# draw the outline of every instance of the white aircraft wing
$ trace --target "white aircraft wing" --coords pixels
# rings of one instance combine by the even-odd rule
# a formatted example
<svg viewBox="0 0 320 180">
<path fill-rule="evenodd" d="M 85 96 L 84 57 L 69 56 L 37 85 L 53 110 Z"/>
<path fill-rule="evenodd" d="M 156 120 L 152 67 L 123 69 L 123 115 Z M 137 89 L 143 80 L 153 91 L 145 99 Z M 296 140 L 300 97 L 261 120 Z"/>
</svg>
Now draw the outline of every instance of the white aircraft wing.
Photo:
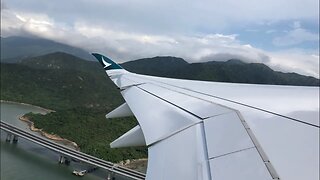
<svg viewBox="0 0 320 180">
<path fill-rule="evenodd" d="M 148 166 L 146 179 L 151 180 L 267 180 L 275 179 L 292 180 L 319 180 L 319 87 L 308 87 L 286 86 L 242 84 L 183 80 L 155 77 L 135 74 L 127 71 L 103 55 L 94 53 L 93 55 L 98 59 L 111 79 L 119 88 L 126 102 L 115 110 L 106 115 L 107 118 L 121 117 L 134 115 L 140 124 L 111 143 L 111 147 L 141 146 L 145 144 L 148 148 Z"/>
</svg>

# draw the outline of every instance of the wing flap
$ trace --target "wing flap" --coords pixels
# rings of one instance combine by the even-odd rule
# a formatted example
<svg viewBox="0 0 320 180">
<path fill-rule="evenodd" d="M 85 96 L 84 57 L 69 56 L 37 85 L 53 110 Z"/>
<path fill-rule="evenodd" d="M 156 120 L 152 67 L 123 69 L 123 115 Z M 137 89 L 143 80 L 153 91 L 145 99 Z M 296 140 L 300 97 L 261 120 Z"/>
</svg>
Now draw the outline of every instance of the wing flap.
<svg viewBox="0 0 320 180">
<path fill-rule="evenodd" d="M 205 141 L 201 124 L 196 124 L 168 138 L 158 142 L 154 144 L 148 148 L 148 162 L 147 179 L 152 180 L 167 180 L 171 179 L 176 180 L 211 180 L 210 173 L 209 165 L 208 163 L 206 150 L 203 144 Z"/>
<path fill-rule="evenodd" d="M 270 175 L 260 157 L 256 149 L 252 148 L 248 149 L 234 153 L 210 159 L 210 163 L 212 178 L 214 180 L 270 180 L 274 179 Z"/>
<path fill-rule="evenodd" d="M 255 148 L 255 146 L 244 128 L 240 120 L 235 112 L 225 114 L 213 117 L 205 120 L 204 123 L 206 134 L 208 149 L 209 159 L 214 158 L 228 154 L 241 151 L 246 149 Z"/>
<path fill-rule="evenodd" d="M 243 168 L 236 176 L 229 176 L 235 178 L 253 180 L 258 178 L 263 179 L 273 179 L 267 167 L 264 163 L 264 159 L 260 156 L 255 145 L 241 120 L 236 111 L 227 108 L 211 103 L 214 106 L 209 106 L 207 101 L 199 99 L 188 100 L 181 104 L 171 100 L 165 96 L 173 95 L 176 97 L 181 94 L 168 90 L 162 90 L 158 92 L 151 90 L 157 88 L 147 84 L 131 87 L 121 92 L 124 98 L 130 107 L 140 124 L 146 139 L 146 143 L 149 147 L 149 158 L 154 158 L 156 153 L 162 160 L 150 160 L 149 170 L 147 175 L 152 174 L 149 179 L 166 179 L 174 177 L 177 179 L 195 179 L 199 179 L 199 176 L 204 177 L 198 171 L 194 170 L 187 173 L 178 172 L 177 168 L 173 171 L 171 168 L 174 164 L 185 169 L 198 169 L 197 165 L 207 163 L 206 167 L 209 167 L 211 173 L 215 171 L 211 164 L 216 167 L 224 167 L 229 162 L 222 159 L 234 158 L 238 162 L 231 165 L 234 169 Z M 222 110 L 221 114 L 218 114 L 209 118 L 201 119 L 200 114 L 196 114 L 196 111 L 191 112 L 183 108 L 193 103 L 196 100 L 204 103 L 197 103 L 199 109 L 205 108 L 214 112 Z M 187 132 L 193 128 L 197 129 L 199 135 L 195 136 L 198 141 L 192 142 Z M 191 155 L 201 153 L 195 152 L 198 148 L 202 149 L 205 154 L 201 157 Z M 223 180 L 230 177 L 228 176 L 217 175 L 217 180 Z M 194 97 L 182 94 L 187 100 Z M 221 174 L 229 174 L 229 170 L 225 169 Z M 185 156 L 191 157 L 187 162 L 184 162 Z M 193 150 L 187 150 L 192 143 Z M 167 152 L 161 156 L 160 152 Z M 159 163 L 164 160 L 166 163 Z M 159 173 L 163 174 L 158 178 Z M 143 102 L 138 100 L 143 98 Z M 203 128 L 195 128 L 199 126 Z M 221 158 L 222 160 L 215 160 Z"/>
<path fill-rule="evenodd" d="M 163 139 L 192 125 L 199 122 L 201 120 L 196 117 L 182 110 L 174 105 L 170 104 L 139 88 L 139 87 L 134 86 L 122 91 L 122 95 L 137 119 L 141 127 L 146 139 L 146 144 L 149 145 Z"/>
</svg>

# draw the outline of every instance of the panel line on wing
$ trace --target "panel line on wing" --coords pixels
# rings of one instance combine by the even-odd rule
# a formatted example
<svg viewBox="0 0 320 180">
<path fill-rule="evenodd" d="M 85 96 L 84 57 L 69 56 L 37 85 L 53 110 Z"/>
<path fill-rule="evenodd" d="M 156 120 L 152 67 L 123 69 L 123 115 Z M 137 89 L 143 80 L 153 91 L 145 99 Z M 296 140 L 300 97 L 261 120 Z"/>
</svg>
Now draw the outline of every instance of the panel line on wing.
<svg viewBox="0 0 320 180">
<path fill-rule="evenodd" d="M 252 142 L 254 146 L 245 148 L 231 152 L 225 154 L 219 155 L 217 156 L 223 156 L 250 149 L 255 148 L 260 156 L 271 176 L 275 179 L 279 178 L 279 177 L 269 160 L 267 156 L 262 149 L 262 148 L 255 137 L 253 133 L 247 124 L 238 111 L 235 110 L 228 107 L 225 108 L 235 111 L 242 125 Z M 142 87 L 137 87 L 140 89 L 164 101 L 175 106 L 188 113 L 198 118 L 203 120 L 222 115 L 227 113 L 222 113 L 217 115 L 204 118 L 199 115 L 168 100 L 162 97 L 161 96 L 149 91 Z M 164 87 L 164 86 L 150 82 L 145 83 L 147 84 L 151 84 L 158 87 L 162 88 L 181 94 L 185 95 L 189 97 L 194 98 L 201 100 L 205 102 L 208 102 L 212 104 L 216 104 L 214 102 L 194 96 L 191 95 L 180 91 L 169 88 L 170 87 L 171 86 L 175 87 L 177 86 L 171 85 L 167 85 L 170 86 L 168 87 Z M 178 88 L 179 88 L 209 96 L 208 94 L 198 92 L 185 88 L 177 87 Z M 210 96 L 212 97 L 221 99 L 229 101 L 226 99 L 214 96 Z M 216 158 L 214 157 L 210 157 L 210 159 Z M 236 104 L 238 102 L 232 101 Z M 167 83 L 162 83 L 165 84 Z"/>
<path fill-rule="evenodd" d="M 240 121 L 245 129 L 248 135 L 255 146 L 255 148 L 256 148 L 266 167 L 273 179 L 280 179 L 278 174 L 273 166 L 270 161 L 266 154 L 262 148 L 260 144 L 252 131 L 245 120 L 242 116 L 240 112 L 236 110 L 235 110 L 240 120 Z"/>
<path fill-rule="evenodd" d="M 178 106 L 175 104 L 157 95 L 146 90 L 142 88 L 137 86 L 139 89 L 159 99 L 161 99 L 161 100 L 166 102 L 186 112 L 199 119 L 203 119 L 201 117 L 196 114 L 189 111 L 179 106 Z"/>
<path fill-rule="evenodd" d="M 201 136 L 202 134 L 203 144 L 204 149 L 205 153 L 204 151 L 207 160 L 208 172 L 210 179 L 212 179 L 211 168 L 211 166 L 209 162 L 209 155 L 208 144 L 206 134 L 205 125 L 204 127 L 204 123 L 202 120 L 201 125 L 201 131 L 202 129 L 201 134 L 202 132 Z"/>
<path fill-rule="evenodd" d="M 198 117 L 203 120 L 216 116 L 231 112 L 233 110 L 231 109 L 222 105 L 214 103 L 214 102 L 187 94 L 161 86 L 148 82 L 150 83 L 145 83 L 144 85 L 140 86 L 141 89 L 146 91 L 165 101 L 175 105 L 176 106 L 189 113 L 194 114 Z"/>
<path fill-rule="evenodd" d="M 199 122 L 192 124 L 181 129 L 176 131 L 165 137 L 164 137 L 160 140 L 155 142 L 148 145 L 149 147 L 157 143 L 167 139 L 183 131 L 184 131 L 189 128 L 197 125 L 202 123 L 204 122 Z"/>
<path fill-rule="evenodd" d="M 301 123 L 307 125 L 318 128 L 320 128 L 320 126 L 319 126 L 315 124 L 310 123 L 294 118 L 280 114 L 264 109 L 257 107 L 252 106 L 247 104 L 235 101 L 221 97 L 201 92 L 187 88 L 182 87 L 174 85 L 167 83 L 162 82 L 160 81 L 152 80 L 152 81 L 163 84 L 170 86 L 171 86 L 185 90 L 196 93 L 207 96 L 214 98 L 218 98 L 217 99 L 226 101 L 237 104 L 251 108 L 258 110 L 275 115 L 286 118 L 286 119 L 291 120 L 295 122 Z"/>
<path fill-rule="evenodd" d="M 159 141 L 167 137 L 173 133 L 182 129 L 186 127 L 194 124 L 201 121 L 201 119 L 181 109 L 173 104 L 167 102 L 153 95 L 148 92 L 143 90 L 139 86 L 135 86 L 127 89 L 121 92 L 125 100 L 128 104 L 133 113 L 141 126 L 143 132 L 146 138 L 147 146 L 157 141 Z M 143 97 L 144 101 L 142 102 L 136 100 Z M 157 105 L 157 108 L 154 108 L 154 106 L 150 106 L 150 104 Z M 176 121 L 171 121 L 173 117 Z M 148 113 L 143 112 L 147 111 Z"/>
<path fill-rule="evenodd" d="M 230 152 L 216 156 L 212 157 L 207 156 L 209 160 L 228 155 L 241 152 L 247 150 L 252 149 L 256 149 L 261 158 L 261 159 L 267 170 L 273 178 L 278 178 L 278 176 L 267 157 L 266 156 L 262 150 L 259 144 L 255 138 L 250 130 L 250 129 L 243 119 L 241 118 L 240 117 L 237 111 L 233 109 L 231 109 L 232 110 L 231 112 L 236 112 L 238 118 L 246 132 L 254 146 L 249 147 Z M 140 86 L 136 87 L 149 94 L 166 102 L 198 118 L 204 120 L 204 118 L 174 103 L 154 93 L 147 90 Z M 183 131 L 199 123 L 196 123 L 184 128 L 179 130 L 180 131 L 175 132 L 168 136 L 162 139 L 161 141 L 166 140 L 166 139 L 171 137 L 178 133 Z M 159 141 L 149 145 L 151 146 L 156 143 L 161 142 Z M 193 96 L 188 96 L 187 94 L 184 94 L 191 98 Z M 266 163 L 266 162 L 269 162 L 268 167 Z M 222 113 L 225 114 L 231 113 L 229 112 L 227 113 Z M 182 95 L 181 91 L 176 93 L 181 93 Z M 173 91 L 175 90 L 167 89 Z M 204 99 L 196 98 L 202 100 Z M 206 146 L 207 149 L 207 143 L 205 146 Z M 209 119 L 207 118 L 205 118 L 205 119 Z M 214 102 L 209 102 L 212 103 Z"/>
<path fill-rule="evenodd" d="M 240 151 L 245 151 L 250 149 L 254 149 L 257 147 L 253 146 L 252 147 L 246 148 L 239 150 L 235 151 L 220 155 L 214 157 L 210 157 L 209 160 L 214 159 L 225 156 L 232 154 L 242 152 Z"/>
<path fill-rule="evenodd" d="M 159 82 L 157 81 L 152 80 L 148 81 L 143 81 L 145 79 L 143 79 L 139 77 L 134 77 L 139 79 L 145 83 L 142 84 L 148 84 L 161 88 L 177 93 L 189 97 L 196 99 L 197 99 L 206 103 L 213 104 L 211 105 L 217 106 L 212 108 L 216 108 L 219 107 L 219 109 L 222 112 L 217 114 L 204 116 L 199 117 L 203 120 L 216 116 L 218 116 L 226 113 L 228 112 L 222 109 L 224 108 L 232 111 L 234 109 L 230 109 L 229 107 L 219 104 L 216 103 L 212 101 L 189 94 L 183 92 L 170 88 L 166 87 L 169 85 L 165 86 L 161 85 L 153 82 Z M 169 98 L 167 97 L 162 97 L 157 95 L 158 98 L 164 99 L 168 102 L 171 102 L 171 103 L 172 104 L 176 104 L 167 99 L 165 98 Z M 182 108 L 184 110 L 188 112 L 191 112 L 191 110 L 186 110 L 188 109 L 184 108 L 180 105 L 177 104 L 176 105 Z M 147 91 L 147 92 L 151 92 L 151 94 L 156 94 L 154 93 L 153 93 L 147 89 L 143 87 L 140 89 L 143 89 Z M 136 80 L 134 80 L 130 79 L 130 80 L 134 81 L 138 81 Z M 198 113 L 194 113 L 192 114 L 196 114 Z M 164 82 L 163 84 L 165 84 Z M 223 112 L 224 111 L 226 112 Z"/>
</svg>

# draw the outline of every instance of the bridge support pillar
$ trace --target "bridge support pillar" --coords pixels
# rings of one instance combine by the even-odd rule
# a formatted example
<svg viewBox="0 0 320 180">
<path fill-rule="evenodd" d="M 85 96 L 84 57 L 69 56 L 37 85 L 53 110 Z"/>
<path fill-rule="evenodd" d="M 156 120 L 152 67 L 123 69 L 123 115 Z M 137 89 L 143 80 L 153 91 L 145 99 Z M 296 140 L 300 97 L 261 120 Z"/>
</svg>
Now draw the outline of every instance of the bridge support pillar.
<svg viewBox="0 0 320 180">
<path fill-rule="evenodd" d="M 107 179 L 108 180 L 115 180 L 115 176 L 114 178 L 109 172 Z"/>
<path fill-rule="evenodd" d="M 108 174 L 107 180 L 115 180 L 114 174 L 113 170 L 114 166 L 112 167 L 112 171 L 109 171 Z"/>
<path fill-rule="evenodd" d="M 17 143 L 18 141 L 18 136 L 16 135 L 14 135 L 13 139 L 13 143 Z"/>
<path fill-rule="evenodd" d="M 64 156 L 60 156 L 59 159 L 59 163 L 62 164 L 64 163 Z"/>
<path fill-rule="evenodd" d="M 59 158 L 59 162 L 60 164 L 64 164 L 69 165 L 71 161 L 69 158 L 61 155 Z"/>
<path fill-rule="evenodd" d="M 66 157 L 65 156 L 65 160 L 64 164 L 68 165 L 66 166 L 70 165 L 71 159 Z"/>
<path fill-rule="evenodd" d="M 60 156 L 59 158 L 59 162 L 60 164 L 64 164 L 65 162 L 65 157 L 64 156 Z"/>
<path fill-rule="evenodd" d="M 6 142 L 11 142 L 12 136 L 12 134 L 11 133 L 7 133 Z"/>
</svg>

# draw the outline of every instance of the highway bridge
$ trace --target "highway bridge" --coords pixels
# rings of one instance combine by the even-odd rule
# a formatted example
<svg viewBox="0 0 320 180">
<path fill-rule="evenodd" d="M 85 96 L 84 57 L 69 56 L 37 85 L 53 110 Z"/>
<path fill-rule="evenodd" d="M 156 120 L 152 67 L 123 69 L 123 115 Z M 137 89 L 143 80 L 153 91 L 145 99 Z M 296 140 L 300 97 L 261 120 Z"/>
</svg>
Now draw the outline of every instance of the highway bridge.
<svg viewBox="0 0 320 180">
<path fill-rule="evenodd" d="M 18 141 L 17 137 L 19 137 L 35 143 L 60 154 L 62 158 L 61 157 L 59 161 L 66 158 L 70 158 L 104 169 L 111 173 L 125 177 L 129 179 L 136 180 L 145 180 L 145 174 L 129 169 L 95 157 L 78 151 L 72 149 L 56 143 L 49 140 L 45 138 L 32 134 L 14 126 L 7 123 L 2 120 L 0 124 L 1 130 L 7 131 L 9 137 L 14 136 L 13 141 Z M 7 138 L 7 140 L 11 140 Z"/>
</svg>

